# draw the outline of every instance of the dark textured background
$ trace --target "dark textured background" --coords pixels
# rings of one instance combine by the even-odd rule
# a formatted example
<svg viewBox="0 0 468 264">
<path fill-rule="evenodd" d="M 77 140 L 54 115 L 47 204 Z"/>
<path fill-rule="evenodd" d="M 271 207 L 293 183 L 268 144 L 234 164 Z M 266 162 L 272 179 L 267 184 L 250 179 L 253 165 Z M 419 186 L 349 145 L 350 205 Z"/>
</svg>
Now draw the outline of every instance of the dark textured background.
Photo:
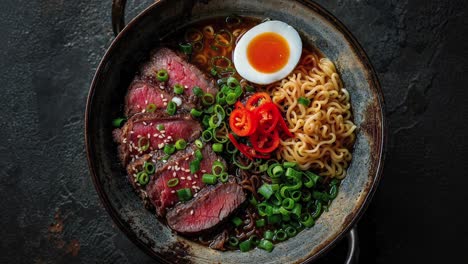
<svg viewBox="0 0 468 264">
<path fill-rule="evenodd" d="M 0 78 L 1 82 L 0 121 L 0 223 L 2 228 L 0 243 L 0 263 L 151 263 L 150 259 L 134 245 L 116 228 L 100 203 L 87 169 L 83 136 L 85 102 L 91 80 L 100 59 L 113 38 L 110 22 L 110 1 L 22 0 L 1 0 L 0 5 Z M 363 263 L 468 263 L 467 189 L 468 179 L 467 143 L 465 143 L 468 96 L 468 9 L 466 1 L 320 0 L 321 4 L 339 18 L 354 34 L 367 52 L 377 71 L 385 94 L 389 127 L 387 156 L 383 179 L 371 205 L 359 224 L 361 243 L 361 259 Z M 343 242 L 319 263 L 341 263 L 347 243 Z M 128 18 L 132 17 L 149 4 L 150 0 L 128 2 Z"/>
</svg>

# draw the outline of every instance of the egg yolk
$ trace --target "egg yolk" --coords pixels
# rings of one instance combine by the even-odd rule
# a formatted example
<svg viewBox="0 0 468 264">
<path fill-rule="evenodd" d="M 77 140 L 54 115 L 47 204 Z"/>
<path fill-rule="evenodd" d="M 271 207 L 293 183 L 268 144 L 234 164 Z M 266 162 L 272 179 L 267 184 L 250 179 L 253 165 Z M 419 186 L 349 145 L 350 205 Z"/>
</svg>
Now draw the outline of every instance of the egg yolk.
<svg viewBox="0 0 468 264">
<path fill-rule="evenodd" d="M 253 38 L 247 47 L 247 57 L 249 62 L 253 68 L 260 72 L 265 73 L 272 73 L 277 71 L 284 67 L 287 63 L 289 58 L 290 52 L 289 45 L 285 38 L 278 34 L 273 32 L 267 32 L 259 35 Z"/>
</svg>

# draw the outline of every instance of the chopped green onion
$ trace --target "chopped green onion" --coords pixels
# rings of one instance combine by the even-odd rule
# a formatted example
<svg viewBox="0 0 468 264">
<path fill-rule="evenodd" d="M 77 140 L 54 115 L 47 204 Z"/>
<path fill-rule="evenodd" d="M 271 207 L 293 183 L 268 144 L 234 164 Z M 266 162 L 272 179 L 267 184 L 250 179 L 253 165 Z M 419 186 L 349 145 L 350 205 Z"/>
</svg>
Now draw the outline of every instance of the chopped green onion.
<svg viewBox="0 0 468 264">
<path fill-rule="evenodd" d="M 302 210 L 302 205 L 299 203 L 295 203 L 293 210 L 292 208 L 291 214 L 297 216 L 295 217 L 300 218 Z"/>
<path fill-rule="evenodd" d="M 192 89 L 193 94 L 198 97 L 204 96 L 203 95 L 204 93 L 202 89 L 198 86 L 194 86 Z"/>
<path fill-rule="evenodd" d="M 204 112 L 208 114 L 212 114 L 214 111 L 214 107 L 212 106 L 209 107 L 204 109 Z"/>
<path fill-rule="evenodd" d="M 202 103 L 205 105 L 212 105 L 215 101 L 214 97 L 213 95 L 209 93 L 205 93 L 202 97 Z"/>
<path fill-rule="evenodd" d="M 236 78 L 232 77 L 229 77 L 227 80 L 227 84 L 231 89 L 235 89 L 235 88 L 240 86 L 239 82 Z"/>
<path fill-rule="evenodd" d="M 210 116 L 206 115 L 204 115 L 202 121 L 203 126 L 205 127 L 209 127 L 209 122 Z"/>
<path fill-rule="evenodd" d="M 274 214 L 270 215 L 267 215 L 267 219 L 269 224 L 271 224 L 280 223 L 282 219 L 281 220 L 281 215 L 279 214 Z"/>
<path fill-rule="evenodd" d="M 218 143 L 214 143 L 212 146 L 212 148 L 214 152 L 218 152 L 218 153 L 223 151 L 223 144 Z"/>
<path fill-rule="evenodd" d="M 303 226 L 308 227 L 312 227 L 315 223 L 314 219 L 313 218 L 310 213 L 305 213 L 301 215 L 300 222 Z"/>
<path fill-rule="evenodd" d="M 226 172 L 222 172 L 219 176 L 219 180 L 223 183 L 226 183 L 227 182 L 229 178 L 229 174 Z"/>
<path fill-rule="evenodd" d="M 184 139 L 181 139 L 177 140 L 175 144 L 175 148 L 178 150 L 182 150 L 186 148 L 187 144 L 187 143 Z"/>
<path fill-rule="evenodd" d="M 126 118 L 117 118 L 113 120 L 112 123 L 114 127 L 121 127 L 122 125 L 126 120 Z"/>
<path fill-rule="evenodd" d="M 316 200 L 315 203 L 315 209 L 313 213 L 312 212 L 312 216 L 315 220 L 316 219 L 321 215 L 322 211 L 322 203 L 320 201 Z"/>
<path fill-rule="evenodd" d="M 172 101 L 170 101 L 167 106 L 166 111 L 169 115 L 174 115 L 176 113 L 177 107 L 176 103 Z"/>
<path fill-rule="evenodd" d="M 184 90 L 184 87 L 183 86 L 179 84 L 175 84 L 173 88 L 174 93 L 177 94 L 183 94 Z"/>
<path fill-rule="evenodd" d="M 202 140 L 206 142 L 208 142 L 212 140 L 213 136 L 211 131 L 210 130 L 206 130 L 202 132 Z"/>
<path fill-rule="evenodd" d="M 251 241 L 253 246 L 257 246 L 259 244 L 260 240 L 256 235 L 251 235 L 249 239 L 247 239 Z"/>
<path fill-rule="evenodd" d="M 219 91 L 216 95 L 216 102 L 221 105 L 222 105 L 226 104 L 226 95 L 224 93 L 220 92 Z"/>
<path fill-rule="evenodd" d="M 216 76 L 217 74 L 217 72 L 215 68 L 211 68 L 210 73 L 212 76 Z"/>
<path fill-rule="evenodd" d="M 229 245 L 233 247 L 234 247 L 238 246 L 239 242 L 239 240 L 235 237 L 230 237 L 228 240 Z"/>
<path fill-rule="evenodd" d="M 151 103 L 146 106 L 146 111 L 147 113 L 151 113 L 155 112 L 155 111 L 157 108 L 155 104 L 153 103 Z"/>
<path fill-rule="evenodd" d="M 258 212 L 260 216 L 264 216 L 271 215 L 273 212 L 273 208 L 269 205 L 263 202 L 257 205 Z"/>
<path fill-rule="evenodd" d="M 211 185 L 216 184 L 217 180 L 217 177 L 215 175 L 209 174 L 203 174 L 202 178 L 202 182 L 206 184 L 210 184 Z"/>
<path fill-rule="evenodd" d="M 332 187 L 330 189 L 329 194 L 329 198 L 331 199 L 335 199 L 337 195 L 338 191 L 338 189 L 337 185 L 332 185 Z"/>
<path fill-rule="evenodd" d="M 289 198 L 286 198 L 282 200 L 282 206 L 284 209 L 291 210 L 293 209 L 295 205 L 295 201 L 293 199 Z"/>
<path fill-rule="evenodd" d="M 288 237 L 287 233 L 282 229 L 278 229 L 275 234 L 274 239 L 274 240 L 279 241 L 283 241 L 287 239 Z"/>
<path fill-rule="evenodd" d="M 259 193 L 264 197 L 266 198 L 264 199 L 269 199 L 273 193 L 273 191 L 271 185 L 269 184 L 264 183 L 257 191 Z"/>
<path fill-rule="evenodd" d="M 308 171 L 307 170 L 304 174 L 307 179 L 308 177 L 308 180 L 306 181 L 304 181 L 304 185 L 308 188 L 310 188 L 316 185 L 316 184 L 320 178 L 321 177 L 312 172 Z"/>
<path fill-rule="evenodd" d="M 299 190 L 298 190 L 291 192 L 291 194 L 290 195 L 293 200 L 297 202 L 298 201 L 300 200 L 302 196 L 302 192 Z"/>
<path fill-rule="evenodd" d="M 231 105 L 235 104 L 237 100 L 237 95 L 233 92 L 229 92 L 231 93 L 228 93 L 225 100 L 226 100 L 226 104 L 227 102 L 230 106 Z"/>
<path fill-rule="evenodd" d="M 220 46 L 227 47 L 231 46 L 232 43 L 234 38 L 231 32 L 227 30 L 223 29 L 214 35 L 215 44 Z M 218 36 L 221 36 L 222 33 L 224 33 L 230 38 L 225 40 L 229 41 L 227 42 L 229 43 L 225 43 L 220 41 Z"/>
<path fill-rule="evenodd" d="M 162 82 L 166 82 L 168 79 L 169 78 L 168 73 L 165 69 L 162 69 L 157 72 L 157 77 L 158 81 Z"/>
<path fill-rule="evenodd" d="M 179 179 L 177 178 L 173 178 L 167 181 L 167 186 L 171 188 L 177 186 L 179 183 Z"/>
<path fill-rule="evenodd" d="M 145 151 L 149 148 L 150 144 L 149 138 L 148 140 L 146 137 L 140 137 L 138 141 L 138 146 L 139 150 L 144 151 Z"/>
<path fill-rule="evenodd" d="M 320 200 L 324 202 L 328 202 L 330 199 L 329 195 L 326 193 L 325 192 L 313 191 L 312 194 L 313 198 L 317 200 Z"/>
<path fill-rule="evenodd" d="M 225 69 L 231 67 L 232 63 L 231 60 L 224 56 L 214 56 L 216 57 L 212 57 L 211 61 L 211 65 L 217 70 L 221 69 Z"/>
<path fill-rule="evenodd" d="M 200 149 L 203 148 L 203 142 L 201 140 L 197 139 L 194 143 L 195 143 L 196 147 Z"/>
<path fill-rule="evenodd" d="M 200 117 L 203 113 L 200 111 L 194 108 L 192 108 L 190 112 L 193 117 Z"/>
<path fill-rule="evenodd" d="M 176 149 L 176 147 L 172 144 L 165 144 L 164 148 L 163 150 L 165 154 L 170 155 L 174 153 Z"/>
<path fill-rule="evenodd" d="M 184 201 L 190 200 L 192 197 L 192 193 L 190 188 L 185 188 L 177 190 L 177 195 L 179 199 L 179 200 Z"/>
<path fill-rule="evenodd" d="M 252 241 L 250 240 L 246 240 L 240 243 L 239 244 L 239 248 L 241 252 L 246 252 L 250 250 L 251 250 L 252 246 Z"/>
<path fill-rule="evenodd" d="M 222 120 L 223 119 L 224 119 L 226 115 L 225 112 L 224 108 L 221 105 L 218 104 L 214 105 L 213 110 L 213 111 L 215 114 L 219 114 Z"/>
<path fill-rule="evenodd" d="M 192 174 L 195 173 L 200 170 L 200 165 L 201 161 L 199 160 L 194 160 L 192 161 L 191 161 L 189 165 L 190 169 L 190 171 Z"/>
<path fill-rule="evenodd" d="M 249 198 L 250 205 L 251 204 L 255 206 L 259 205 L 258 204 L 258 202 L 254 196 L 252 196 L 250 200 Z"/>
<path fill-rule="evenodd" d="M 290 187 L 288 186 L 284 186 L 280 188 L 280 194 L 282 198 L 288 198 L 290 197 L 290 193 L 289 191 Z"/>
<path fill-rule="evenodd" d="M 149 176 L 146 172 L 142 171 L 137 174 L 137 180 L 139 184 L 143 186 L 147 184 L 149 181 Z"/>
<path fill-rule="evenodd" d="M 270 252 L 274 249 L 274 245 L 271 241 L 264 239 L 262 239 L 259 243 L 257 247 L 264 250 L 268 252 Z"/>
<path fill-rule="evenodd" d="M 264 235 L 264 239 L 271 240 L 273 240 L 274 234 L 274 232 L 270 230 L 266 230 L 268 231 L 265 231 Z"/>
<path fill-rule="evenodd" d="M 223 120 L 220 113 L 216 113 L 218 114 L 214 114 L 210 117 L 209 122 L 209 124 L 210 128 L 214 128 L 219 127 L 219 126 L 222 122 Z"/>
<path fill-rule="evenodd" d="M 165 126 L 162 124 L 158 124 L 157 127 L 158 130 L 161 131 L 165 130 Z"/>
<path fill-rule="evenodd" d="M 155 171 L 155 167 L 153 163 L 145 161 L 143 166 L 146 173 L 151 174 L 153 174 Z"/>
<path fill-rule="evenodd" d="M 270 198 L 270 201 L 273 205 L 280 206 L 281 204 L 282 203 L 280 194 L 277 192 L 275 192 L 274 195 L 273 194 Z"/>
<path fill-rule="evenodd" d="M 236 227 L 240 226 L 243 222 L 239 217 L 233 217 L 231 221 Z"/>
<path fill-rule="evenodd" d="M 302 172 L 298 171 L 295 170 L 291 168 L 287 168 L 285 175 L 287 177 L 298 178 L 302 176 Z"/>
<path fill-rule="evenodd" d="M 214 161 L 212 167 L 212 173 L 217 176 L 221 175 L 221 172 L 222 174 L 225 170 L 225 167 L 223 163 L 219 161 Z"/>
<path fill-rule="evenodd" d="M 275 166 L 272 171 L 273 176 L 276 178 L 280 177 L 282 176 L 284 172 L 283 168 L 279 165 L 277 166 Z"/>
<path fill-rule="evenodd" d="M 278 210 L 281 215 L 284 216 L 288 216 L 290 215 L 290 211 L 283 206 L 280 206 Z"/>
<path fill-rule="evenodd" d="M 268 164 L 263 164 L 259 166 L 259 172 L 263 172 L 267 171 L 268 167 Z"/>
<path fill-rule="evenodd" d="M 256 227 L 261 227 L 265 226 L 266 222 L 265 223 L 265 219 L 258 219 L 260 220 L 256 220 L 255 225 L 256 223 Z"/>
<path fill-rule="evenodd" d="M 289 226 L 285 228 L 285 232 L 286 232 L 289 238 L 293 237 L 297 234 L 297 230 L 292 226 Z"/>
<path fill-rule="evenodd" d="M 292 168 L 296 167 L 297 163 L 295 162 L 284 162 L 283 165 L 284 168 Z"/>
<path fill-rule="evenodd" d="M 198 149 L 194 152 L 195 157 L 197 160 L 201 160 L 203 159 L 203 155 L 201 151 Z"/>
<path fill-rule="evenodd" d="M 180 49 L 183 53 L 188 55 L 192 53 L 192 45 L 189 43 L 180 43 L 179 45 Z"/>
<path fill-rule="evenodd" d="M 312 195 L 310 191 L 306 189 L 303 189 L 302 192 L 302 199 L 301 199 L 302 201 L 307 202 L 311 200 L 312 199 Z"/>
<path fill-rule="evenodd" d="M 298 103 L 303 105 L 307 107 L 310 105 L 310 100 L 308 98 L 304 97 L 300 97 L 299 99 L 298 97 Z"/>
</svg>

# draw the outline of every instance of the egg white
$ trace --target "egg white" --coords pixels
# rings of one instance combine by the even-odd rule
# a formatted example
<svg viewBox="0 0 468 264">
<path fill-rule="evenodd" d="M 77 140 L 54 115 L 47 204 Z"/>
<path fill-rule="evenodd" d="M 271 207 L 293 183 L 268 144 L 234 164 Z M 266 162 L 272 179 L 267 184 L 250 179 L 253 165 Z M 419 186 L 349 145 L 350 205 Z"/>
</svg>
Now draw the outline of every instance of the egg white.
<svg viewBox="0 0 468 264">
<path fill-rule="evenodd" d="M 284 78 L 290 73 L 291 73 L 299 61 L 302 51 L 302 41 L 297 31 L 289 25 L 280 21 L 267 21 L 252 28 L 244 34 L 238 42 L 235 48 L 233 58 L 234 65 L 237 71 L 242 77 L 251 82 L 258 84 L 269 84 Z M 270 73 L 265 73 L 257 71 L 250 63 L 247 57 L 247 48 L 252 39 L 261 34 L 268 32 L 273 32 L 282 36 L 288 42 L 290 54 L 286 65 L 276 72 Z"/>
</svg>

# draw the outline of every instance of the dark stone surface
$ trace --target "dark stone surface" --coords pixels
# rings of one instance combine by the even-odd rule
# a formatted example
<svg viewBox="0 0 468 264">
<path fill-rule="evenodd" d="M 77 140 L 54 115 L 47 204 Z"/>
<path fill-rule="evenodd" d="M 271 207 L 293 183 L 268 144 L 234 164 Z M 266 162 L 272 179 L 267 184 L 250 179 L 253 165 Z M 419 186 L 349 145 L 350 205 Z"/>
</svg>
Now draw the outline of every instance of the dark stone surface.
<svg viewBox="0 0 468 264">
<path fill-rule="evenodd" d="M 99 201 L 88 172 L 84 149 L 83 120 L 88 87 L 98 63 L 113 37 L 110 22 L 110 1 L 12 0 L 1 2 L 0 23 L 0 77 L 2 88 L 0 111 L 2 115 L 0 133 L 0 202 L 2 231 L 0 263 L 152 263 L 151 259 L 130 242 L 114 225 Z M 468 145 L 464 142 L 467 127 L 464 117 L 468 115 L 466 85 L 468 81 L 468 8 L 466 1 L 378 0 L 319 0 L 321 4 L 339 18 L 354 34 L 367 52 L 377 71 L 384 90 L 389 124 L 387 159 L 383 179 L 373 201 L 359 224 L 362 263 L 459 263 L 468 262 L 466 237 L 468 233 L 466 204 L 467 200 Z M 341 263 L 345 253 L 346 243 L 341 243 L 318 263 Z M 129 1 L 127 17 L 132 17 L 152 1 Z"/>
</svg>

